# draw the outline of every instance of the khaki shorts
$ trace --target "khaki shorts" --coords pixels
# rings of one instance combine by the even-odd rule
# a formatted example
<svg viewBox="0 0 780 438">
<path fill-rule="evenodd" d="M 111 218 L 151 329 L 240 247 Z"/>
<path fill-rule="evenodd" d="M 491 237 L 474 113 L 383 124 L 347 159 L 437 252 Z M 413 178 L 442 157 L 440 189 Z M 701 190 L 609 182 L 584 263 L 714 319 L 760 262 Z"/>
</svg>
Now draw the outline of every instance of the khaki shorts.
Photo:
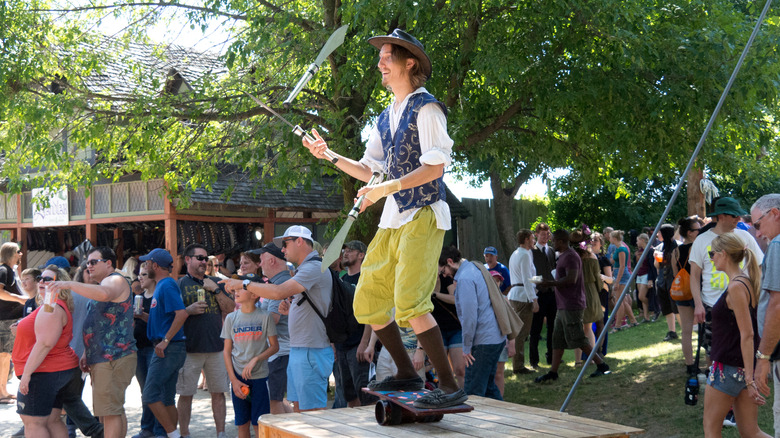
<svg viewBox="0 0 780 438">
<path fill-rule="evenodd" d="M 184 365 L 180 370 L 176 388 L 177 394 L 185 396 L 192 396 L 196 394 L 199 377 L 203 369 L 208 389 L 210 393 L 223 393 L 229 391 L 229 380 L 222 352 L 217 352 L 213 353 L 187 353 Z"/>
<path fill-rule="evenodd" d="M 362 324 L 384 325 L 391 320 L 395 307 L 395 318 L 400 327 L 409 327 L 408 321 L 432 312 L 433 308 L 430 296 L 438 276 L 438 263 L 445 231 L 437 228 L 437 223 L 435 215 L 430 207 L 426 206 L 419 210 L 412 221 L 396 229 L 379 229 L 368 248 L 362 267 L 360 279 L 356 289 L 353 305 L 355 317 Z"/>
<path fill-rule="evenodd" d="M 552 345 L 552 349 L 570 349 L 581 348 L 589 346 L 589 342 L 585 335 L 583 328 L 583 310 L 570 311 L 568 310 L 558 310 L 555 317 Z"/>
<path fill-rule="evenodd" d="M 93 411 L 96 416 L 124 415 L 125 392 L 135 374 L 137 361 L 136 352 L 112 361 L 92 364 L 90 372 L 93 390 Z"/>
</svg>

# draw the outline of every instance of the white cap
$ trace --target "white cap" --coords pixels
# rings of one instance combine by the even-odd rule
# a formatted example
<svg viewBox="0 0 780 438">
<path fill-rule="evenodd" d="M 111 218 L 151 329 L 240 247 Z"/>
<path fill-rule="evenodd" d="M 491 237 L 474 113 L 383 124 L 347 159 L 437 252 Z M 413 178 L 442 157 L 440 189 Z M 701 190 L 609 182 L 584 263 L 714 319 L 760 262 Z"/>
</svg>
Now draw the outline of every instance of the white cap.
<svg viewBox="0 0 780 438">
<path fill-rule="evenodd" d="M 283 240 L 289 237 L 301 237 L 313 241 L 312 234 L 311 230 L 303 226 L 299 225 L 295 225 L 290 227 L 285 231 L 284 235 L 275 237 L 274 236 L 273 243 L 280 248 L 284 247 Z"/>
</svg>

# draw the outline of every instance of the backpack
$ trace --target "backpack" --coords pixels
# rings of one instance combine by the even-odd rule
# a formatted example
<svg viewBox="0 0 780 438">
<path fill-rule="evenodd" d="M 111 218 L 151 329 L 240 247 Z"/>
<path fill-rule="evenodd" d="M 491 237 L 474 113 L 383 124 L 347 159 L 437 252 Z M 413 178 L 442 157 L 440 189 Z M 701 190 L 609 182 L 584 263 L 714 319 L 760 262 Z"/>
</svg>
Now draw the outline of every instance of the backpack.
<svg viewBox="0 0 780 438">
<path fill-rule="evenodd" d="M 353 302 L 355 290 L 355 286 L 342 280 L 337 272 L 332 269 L 328 268 L 332 281 L 332 289 L 331 302 L 326 316 L 324 316 L 313 302 L 308 296 L 306 292 L 302 292 L 303 297 L 296 305 L 301 305 L 304 301 L 308 301 L 312 308 L 323 322 L 325 326 L 328 339 L 333 343 L 344 343 L 352 334 L 363 330 L 361 324 L 358 323 L 354 315 L 353 306 Z M 318 257 L 312 257 L 311 261 L 323 261 Z"/>
</svg>

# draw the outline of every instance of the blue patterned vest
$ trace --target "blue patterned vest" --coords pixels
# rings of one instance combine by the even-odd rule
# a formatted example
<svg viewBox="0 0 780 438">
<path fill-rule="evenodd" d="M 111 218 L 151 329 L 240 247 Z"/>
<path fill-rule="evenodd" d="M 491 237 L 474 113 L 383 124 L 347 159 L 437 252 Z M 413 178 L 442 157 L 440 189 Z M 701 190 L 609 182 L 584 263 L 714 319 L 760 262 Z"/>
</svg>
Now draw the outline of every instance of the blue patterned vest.
<svg viewBox="0 0 780 438">
<path fill-rule="evenodd" d="M 389 107 L 380 114 L 378 124 L 385 160 L 385 173 L 393 179 L 399 178 L 408 174 L 421 166 L 420 160 L 421 150 L 417 124 L 417 117 L 421 108 L 429 103 L 438 103 L 446 117 L 447 111 L 445 106 L 428 93 L 418 93 L 410 97 L 402 115 L 397 129 L 394 136 L 391 135 L 389 111 Z M 446 200 L 445 184 L 442 177 L 411 189 L 402 190 L 393 195 L 398 206 L 400 212 L 429 205 L 439 200 Z"/>
</svg>

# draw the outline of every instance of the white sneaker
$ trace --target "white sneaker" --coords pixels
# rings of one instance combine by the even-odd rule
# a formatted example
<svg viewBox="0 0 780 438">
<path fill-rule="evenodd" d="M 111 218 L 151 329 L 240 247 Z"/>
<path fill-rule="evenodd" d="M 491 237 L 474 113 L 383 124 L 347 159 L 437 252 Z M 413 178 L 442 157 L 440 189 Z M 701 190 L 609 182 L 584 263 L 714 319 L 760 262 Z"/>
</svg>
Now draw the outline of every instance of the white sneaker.
<svg viewBox="0 0 780 438">
<path fill-rule="evenodd" d="M 226 432 L 223 431 L 218 433 L 217 438 L 227 438 Z"/>
<path fill-rule="evenodd" d="M 727 414 L 723 421 L 723 426 L 726 427 L 735 427 L 737 426 L 733 411 L 731 409 Z"/>
</svg>

